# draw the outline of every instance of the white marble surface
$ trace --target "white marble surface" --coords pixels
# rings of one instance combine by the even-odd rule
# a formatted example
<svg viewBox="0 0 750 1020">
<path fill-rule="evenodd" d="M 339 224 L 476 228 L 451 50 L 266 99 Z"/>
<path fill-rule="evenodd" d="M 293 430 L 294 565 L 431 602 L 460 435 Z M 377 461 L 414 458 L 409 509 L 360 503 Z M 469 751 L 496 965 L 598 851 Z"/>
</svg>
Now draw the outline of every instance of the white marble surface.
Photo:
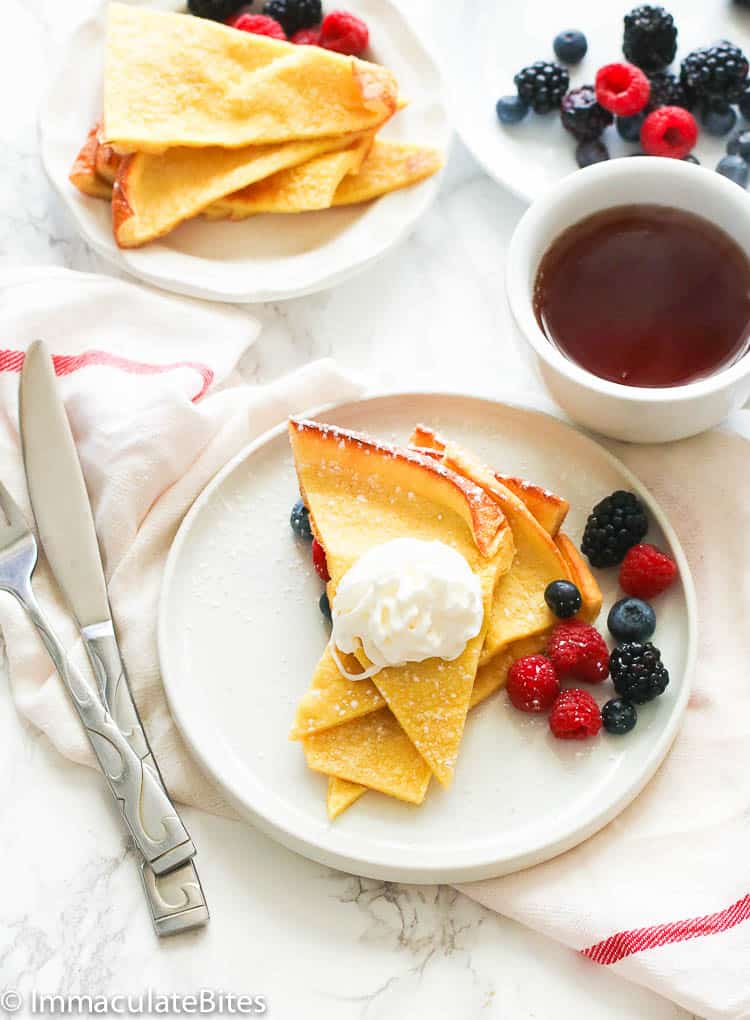
<svg viewBox="0 0 750 1020">
<path fill-rule="evenodd" d="M 3 877 L 0 901 L 0 989 L 88 994 L 193 992 L 202 987 L 265 995 L 276 1018 L 392 1020 L 443 1016 L 513 1020 L 536 1017 L 626 1020 L 688 1018 L 682 1010 L 482 908 L 448 888 L 399 887 L 334 873 L 290 854 L 242 824 L 187 811 L 186 818 L 200 850 L 201 871 L 214 917 L 208 930 L 158 944 L 151 931 L 137 879 L 135 862 L 97 776 L 60 759 L 43 738 L 18 719 L 6 691 L 0 701 L 0 856 Z M 437 205 L 409 241 L 379 265 L 337 291 L 253 310 L 264 322 L 263 336 L 242 365 L 250 381 L 266 381 L 312 358 L 332 354 L 345 366 L 384 386 L 433 385 L 521 398 L 537 393 L 537 384 L 511 345 L 501 282 L 505 247 L 521 207 L 485 176 L 456 142 Z M 3 0 L 0 39 L 0 260 L 12 264 L 60 265 L 105 273 L 108 268 L 79 239 L 48 185 L 36 151 L 36 108 L 62 37 L 95 0 Z M 403 0 L 416 18 L 425 24 L 430 0 Z"/>
</svg>

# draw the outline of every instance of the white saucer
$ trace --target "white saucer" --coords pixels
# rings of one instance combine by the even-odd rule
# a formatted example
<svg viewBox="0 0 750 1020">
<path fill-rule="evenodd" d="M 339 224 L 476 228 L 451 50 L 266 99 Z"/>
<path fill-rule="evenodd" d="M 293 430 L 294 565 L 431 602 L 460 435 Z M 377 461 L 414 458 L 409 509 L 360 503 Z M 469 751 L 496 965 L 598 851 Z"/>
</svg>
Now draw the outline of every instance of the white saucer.
<svg viewBox="0 0 750 1020">
<path fill-rule="evenodd" d="M 494 108 L 498 97 L 514 93 L 513 76 L 518 70 L 538 59 L 556 60 L 551 42 L 560 30 L 579 29 L 588 37 L 589 49 L 582 63 L 570 69 L 571 88 L 593 83 L 597 69 L 604 64 L 622 60 L 623 16 L 638 3 L 634 0 L 570 0 L 563 5 L 551 0 L 525 0 L 513 3 L 499 3 L 494 0 L 465 0 L 453 7 L 450 18 L 437 18 L 435 24 L 452 121 L 460 136 L 488 173 L 526 202 L 531 201 L 557 181 L 577 169 L 574 138 L 561 126 L 559 115 L 536 116 L 530 113 L 519 125 L 503 126 L 498 121 Z M 750 12 L 727 0 L 670 0 L 663 5 L 673 14 L 678 30 L 678 53 L 670 70 L 679 74 L 679 62 L 689 51 L 727 37 L 747 50 L 750 37 Z M 703 165 L 713 170 L 724 153 L 727 137 L 714 138 L 701 129 L 695 153 Z M 613 157 L 635 152 L 639 146 L 623 142 L 612 125 L 603 136 Z M 461 43 L 457 45 L 455 25 L 461 25 Z"/>
<path fill-rule="evenodd" d="M 165 289 L 195 297 L 232 302 L 258 302 L 292 298 L 334 286 L 371 264 L 407 235 L 438 194 L 440 175 L 372 202 L 320 212 L 295 215 L 261 215 L 240 223 L 213 222 L 197 219 L 184 224 L 164 238 L 138 250 L 119 250 L 112 235 L 109 204 L 80 194 L 68 181 L 71 164 L 101 110 L 101 89 L 104 42 L 104 10 L 99 17 L 86 22 L 74 33 L 43 107 L 40 118 L 41 152 L 46 171 L 85 240 L 96 252 L 127 273 Z M 390 0 L 353 0 L 346 7 L 364 17 L 370 28 L 373 58 L 393 69 L 408 105 L 382 130 L 383 137 L 435 146 L 447 154 L 451 133 L 442 99 L 439 71 L 406 20 Z M 180 7 L 178 3 L 162 3 L 157 6 Z"/>
<path fill-rule="evenodd" d="M 242 814 L 286 846 L 324 864 L 374 878 L 416 882 L 458 882 L 504 874 L 538 863 L 574 846 L 606 824 L 640 792 L 667 753 L 686 705 L 696 644 L 696 601 L 686 559 L 664 514 L 630 471 L 595 443 L 568 426 L 539 413 L 471 397 L 429 394 L 401 394 L 349 403 L 318 415 L 321 419 L 403 441 L 417 422 L 432 425 L 477 450 L 491 465 L 548 486 L 569 498 L 572 507 L 564 529 L 578 542 L 592 505 L 618 487 L 636 491 L 648 505 L 652 522 L 648 539 L 670 551 L 679 564 L 680 582 L 658 600 L 657 642 L 672 680 L 664 696 L 640 708 L 637 728 L 626 737 L 603 736 L 584 743 L 558 741 L 550 735 L 546 718 L 517 713 L 503 691 L 470 713 L 452 788 L 444 791 L 434 782 L 419 809 L 370 792 L 333 824 L 325 816 L 326 777 L 308 771 L 300 745 L 286 739 L 298 703 L 329 634 L 316 604 L 323 588 L 311 565 L 309 545 L 296 540 L 289 527 L 289 510 L 299 495 L 285 425 L 266 435 L 227 466 L 199 497 L 178 533 L 166 567 L 159 615 L 159 645 L 163 680 L 174 717 L 198 761 Z M 616 571 L 599 571 L 606 605 L 599 623 L 604 629 L 607 609 L 618 596 Z M 601 704 L 614 695 L 610 681 L 591 689 Z"/>
</svg>

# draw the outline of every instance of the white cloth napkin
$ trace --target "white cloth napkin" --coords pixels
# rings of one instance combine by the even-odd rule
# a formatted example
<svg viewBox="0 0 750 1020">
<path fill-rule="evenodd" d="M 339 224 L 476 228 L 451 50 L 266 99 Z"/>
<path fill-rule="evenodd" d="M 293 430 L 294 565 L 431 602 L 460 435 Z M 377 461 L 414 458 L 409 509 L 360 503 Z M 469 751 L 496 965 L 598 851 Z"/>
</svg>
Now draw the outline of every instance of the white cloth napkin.
<svg viewBox="0 0 750 1020">
<path fill-rule="evenodd" d="M 697 587 L 702 627 L 694 689 L 683 727 L 667 760 L 641 796 L 604 830 L 567 854 L 519 874 L 463 887 L 469 896 L 587 955 L 581 967 L 603 965 L 670 998 L 706 1019 L 750 1017 L 750 638 L 747 570 L 750 521 L 747 441 L 729 432 L 715 432 L 665 447 L 610 446 L 652 489 L 671 519 L 688 555 Z M 189 757 L 168 712 L 159 678 L 155 633 L 156 607 L 163 561 L 183 514 L 214 473 L 250 440 L 291 413 L 330 400 L 350 398 L 358 388 L 326 361 L 312 365 L 268 387 L 242 385 L 235 371 L 238 358 L 258 331 L 248 314 L 168 297 L 119 281 L 63 271 L 28 271 L 0 277 L 0 347 L 21 352 L 33 338 L 44 337 L 56 355 L 86 355 L 61 361 L 62 386 L 92 498 L 114 613 L 135 694 L 169 788 L 177 799 L 217 812 L 232 813 Z M 37 637 L 11 598 L 0 597 L 0 616 L 16 704 L 67 757 L 93 764 L 83 733 Z M 3 481 L 28 510 L 18 445 L 17 388 L 21 355 L 0 351 L 0 459 Z M 34 582 L 73 658 L 85 667 L 85 657 L 42 559 Z"/>
<path fill-rule="evenodd" d="M 232 813 L 189 756 L 168 711 L 160 678 L 156 642 L 156 612 L 162 569 L 173 538 L 186 511 L 214 474 L 250 441 L 291 414 L 331 400 L 353 396 L 359 390 L 327 361 L 307 366 L 276 383 L 258 387 L 243 383 L 236 371 L 238 359 L 256 337 L 260 326 L 247 312 L 162 295 L 145 288 L 106 277 L 48 269 L 0 273 L 0 464 L 4 483 L 30 517 L 18 439 L 18 383 L 23 351 L 33 339 L 44 338 L 58 361 L 58 374 L 91 498 L 113 612 L 135 697 L 170 793 L 178 800 L 220 813 Z M 0 617 L 13 696 L 20 711 L 45 733 L 63 755 L 89 766 L 95 763 L 83 731 L 39 638 L 13 599 L 0 595 Z M 75 662 L 88 675 L 85 653 L 42 556 L 34 577 L 34 589 Z"/>
</svg>

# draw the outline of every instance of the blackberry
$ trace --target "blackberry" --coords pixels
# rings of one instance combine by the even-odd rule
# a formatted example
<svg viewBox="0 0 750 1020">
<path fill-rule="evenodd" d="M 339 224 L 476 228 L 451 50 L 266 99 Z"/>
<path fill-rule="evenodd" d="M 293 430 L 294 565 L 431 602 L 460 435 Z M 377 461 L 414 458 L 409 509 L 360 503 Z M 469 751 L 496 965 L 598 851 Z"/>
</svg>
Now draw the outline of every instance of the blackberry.
<svg viewBox="0 0 750 1020">
<path fill-rule="evenodd" d="M 242 4 L 242 0 L 188 0 L 188 9 L 191 14 L 199 17 L 222 22 L 226 20 L 237 11 Z"/>
<path fill-rule="evenodd" d="M 634 705 L 623 699 L 612 699 L 605 703 L 601 710 L 602 722 L 606 731 L 614 735 L 622 735 L 629 732 L 635 727 L 637 720 L 637 713 Z"/>
<path fill-rule="evenodd" d="M 712 46 L 694 50 L 681 63 L 680 79 L 685 88 L 692 92 L 703 105 L 710 104 L 715 111 L 740 100 L 746 91 L 749 64 L 741 49 L 724 39 Z"/>
<path fill-rule="evenodd" d="M 560 105 L 562 125 L 579 141 L 590 141 L 601 136 L 605 128 L 613 122 L 613 115 L 597 102 L 594 86 L 586 85 L 569 91 L 563 98 Z"/>
<path fill-rule="evenodd" d="M 641 541 L 648 530 L 648 522 L 644 508 L 640 500 L 631 492 L 618 490 L 598 503 L 589 515 L 583 536 L 581 549 L 594 567 L 606 567 L 615 565 L 621 562 L 629 548 Z"/>
<path fill-rule="evenodd" d="M 623 52 L 627 60 L 648 72 L 660 70 L 670 64 L 675 57 L 677 32 L 672 15 L 660 6 L 643 5 L 635 8 L 624 16 Z"/>
<path fill-rule="evenodd" d="M 263 7 L 263 14 L 274 19 L 280 23 L 289 37 L 301 29 L 315 26 L 321 23 L 323 14 L 321 0 L 266 0 Z"/>
<path fill-rule="evenodd" d="M 608 160 L 610 155 L 606 145 L 599 138 L 594 140 L 580 141 L 576 147 L 576 161 L 579 168 L 584 168 L 593 164 Z"/>
<path fill-rule="evenodd" d="M 662 106 L 679 106 L 691 111 L 695 103 L 695 98 L 677 76 L 667 71 L 659 71 L 648 76 L 651 88 L 647 111 L 647 113 Z"/>
<path fill-rule="evenodd" d="M 669 682 L 669 674 L 661 659 L 661 652 L 650 642 L 643 643 L 632 641 L 620 645 L 613 650 L 610 657 L 610 670 L 615 689 L 622 697 L 637 704 L 642 704 L 652 700 L 663 693 Z"/>
<path fill-rule="evenodd" d="M 538 114 L 547 114 L 558 107 L 569 86 L 569 74 L 565 68 L 552 62 L 540 60 L 524 68 L 515 75 L 514 80 L 520 98 L 525 102 Z"/>
</svg>

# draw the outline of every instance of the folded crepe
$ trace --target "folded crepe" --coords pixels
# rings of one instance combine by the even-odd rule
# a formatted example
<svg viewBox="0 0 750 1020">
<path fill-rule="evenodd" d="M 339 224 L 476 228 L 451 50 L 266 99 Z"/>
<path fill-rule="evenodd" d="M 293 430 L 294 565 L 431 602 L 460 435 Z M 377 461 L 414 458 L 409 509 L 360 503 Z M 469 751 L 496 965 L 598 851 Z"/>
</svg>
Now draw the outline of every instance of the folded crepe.
<svg viewBox="0 0 750 1020">
<path fill-rule="evenodd" d="M 398 108 L 398 90 L 393 74 L 384 67 L 311 46 L 299 46 L 230 28 L 208 19 L 151 10 L 146 7 L 114 3 L 109 8 L 104 93 L 104 125 L 101 140 L 123 153 L 140 152 L 160 153 L 175 146 L 237 148 L 374 130 Z"/>
<path fill-rule="evenodd" d="M 215 202 L 205 213 L 211 218 L 226 216 L 234 220 L 265 212 L 287 213 L 300 212 L 361 203 L 416 183 L 437 172 L 442 167 L 442 158 L 437 150 L 427 147 L 375 139 L 374 143 L 361 146 L 359 165 L 350 151 L 324 155 L 299 166 L 252 185 Z"/>
<path fill-rule="evenodd" d="M 96 163 L 97 150 L 99 149 L 98 134 L 102 122 L 98 122 L 88 133 L 86 140 L 74 162 L 69 175 L 70 181 L 83 193 L 92 197 L 107 199 L 111 198 L 112 188 L 111 184 L 106 181 L 97 170 Z"/>
<path fill-rule="evenodd" d="M 166 234 L 180 223 L 201 213 L 218 199 L 287 168 L 303 163 L 325 152 L 349 147 L 355 139 L 350 136 L 342 135 L 303 141 L 293 141 L 270 145 L 253 145 L 238 149 L 174 147 L 161 155 L 137 153 L 124 157 L 119 164 L 112 196 L 113 228 L 117 244 L 124 248 L 137 247 Z"/>
<path fill-rule="evenodd" d="M 364 436 L 301 419 L 290 422 L 290 438 L 301 491 L 309 509 L 314 532 L 325 549 L 330 573 L 329 598 L 333 601 L 338 582 L 367 549 L 391 539 L 405 536 L 446 542 L 458 550 L 479 578 L 485 610 L 482 630 L 454 661 L 430 660 L 383 668 L 372 680 L 398 724 L 442 785 L 451 783 L 498 575 L 509 568 L 513 553 L 512 536 L 499 506 L 477 486 L 416 452 L 375 442 Z M 383 744 L 388 737 L 383 720 L 373 732 Z M 368 665 L 364 652 L 356 654 L 363 668 Z M 420 775 L 411 775 L 417 791 Z M 352 688 L 367 681 L 351 681 Z"/>
</svg>

